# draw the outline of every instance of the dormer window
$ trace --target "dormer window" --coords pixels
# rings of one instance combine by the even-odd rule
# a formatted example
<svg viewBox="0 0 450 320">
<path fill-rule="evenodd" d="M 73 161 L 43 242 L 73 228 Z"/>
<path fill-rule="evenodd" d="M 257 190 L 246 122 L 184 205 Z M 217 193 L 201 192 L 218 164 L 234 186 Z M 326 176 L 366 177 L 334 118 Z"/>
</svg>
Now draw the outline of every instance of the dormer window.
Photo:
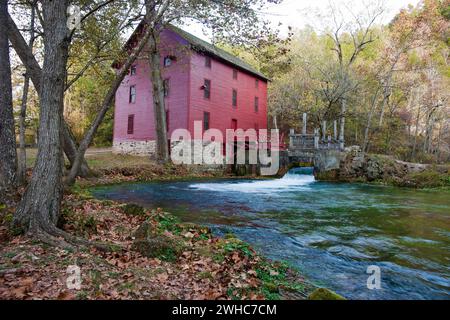
<svg viewBox="0 0 450 320">
<path fill-rule="evenodd" d="M 170 67 L 176 60 L 177 59 L 173 56 L 166 56 L 164 59 L 164 67 Z"/>
</svg>

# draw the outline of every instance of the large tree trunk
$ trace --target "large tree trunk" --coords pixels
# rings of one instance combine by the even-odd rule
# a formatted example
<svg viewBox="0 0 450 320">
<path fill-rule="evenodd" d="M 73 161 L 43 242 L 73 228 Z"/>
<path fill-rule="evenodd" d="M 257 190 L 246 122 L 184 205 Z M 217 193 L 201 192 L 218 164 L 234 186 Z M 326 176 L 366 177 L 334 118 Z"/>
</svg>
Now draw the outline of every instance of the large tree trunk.
<svg viewBox="0 0 450 320">
<path fill-rule="evenodd" d="M 18 207 L 14 220 L 14 224 L 35 235 L 39 235 L 43 233 L 50 233 L 54 231 L 59 217 L 63 190 L 62 181 L 62 149 L 61 144 L 63 128 L 63 102 L 69 42 L 69 32 L 66 22 L 66 16 L 68 5 L 68 0 L 42 0 L 44 39 L 44 63 L 42 71 L 40 98 L 40 117 L 38 151 L 36 163 L 31 181 Z"/>
<path fill-rule="evenodd" d="M 152 31 L 148 26 L 138 45 L 129 56 L 114 80 L 110 88 L 94 121 L 81 142 L 70 172 L 66 180 L 67 185 L 72 185 L 75 181 L 78 172 L 84 158 L 85 153 L 92 141 L 107 112 L 110 108 L 113 102 L 117 90 L 128 73 L 128 71 L 146 45 L 151 34 Z"/>
<path fill-rule="evenodd" d="M 18 183 L 22 185 L 26 182 L 26 143 L 25 139 L 26 133 L 26 118 L 28 99 L 30 80 L 30 76 L 26 73 L 24 77 L 24 83 L 20 114 L 19 119 L 19 145 L 20 143 L 19 151 L 18 174 Z M 35 3 L 31 3 L 31 12 L 30 31 L 29 38 L 28 47 L 32 50 L 34 42 L 35 32 Z"/>
<path fill-rule="evenodd" d="M 7 17 L 8 15 L 7 0 L 0 0 L 0 31 L 0 57 L 0 194 L 4 193 L 1 190 L 14 189 L 16 182 L 17 158 L 15 132 L 13 109 L 12 96 L 11 71 L 9 52 L 9 46 L 7 33 L 3 31 L 7 28 Z"/>
<path fill-rule="evenodd" d="M 170 161 L 169 156 L 169 150 L 167 134 L 167 130 L 166 115 L 164 94 L 163 81 L 161 71 L 161 58 L 158 47 L 159 41 L 159 35 L 155 32 L 150 36 L 149 43 L 150 50 L 149 57 L 149 61 L 151 72 L 152 91 L 153 97 L 153 103 L 155 123 L 157 142 L 157 160 L 161 163 L 167 163 Z"/>
<path fill-rule="evenodd" d="M 12 45 L 17 54 L 20 58 L 26 69 L 26 71 L 34 85 L 39 95 L 41 91 L 41 83 L 42 71 L 40 66 L 34 56 L 31 49 L 27 44 L 10 15 L 8 15 L 8 35 Z M 77 145 L 70 129 L 64 121 L 63 140 L 63 145 L 64 151 L 71 164 L 74 163 L 77 152 Z M 79 175 L 85 177 L 90 174 L 90 170 L 84 158 Z"/>
</svg>

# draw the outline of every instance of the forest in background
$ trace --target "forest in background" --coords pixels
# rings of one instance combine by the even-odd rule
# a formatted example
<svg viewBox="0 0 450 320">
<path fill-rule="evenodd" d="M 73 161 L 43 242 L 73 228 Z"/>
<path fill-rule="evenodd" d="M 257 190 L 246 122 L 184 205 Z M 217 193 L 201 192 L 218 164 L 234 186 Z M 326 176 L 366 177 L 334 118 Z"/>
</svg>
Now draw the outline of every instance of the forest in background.
<svg viewBox="0 0 450 320">
<path fill-rule="evenodd" d="M 375 2 L 363 12 L 353 12 L 349 6 L 341 7 L 330 5 L 329 12 L 316 15 L 322 24 L 328 18 L 327 28 L 319 31 L 313 26 L 298 30 L 292 30 L 289 41 L 280 47 L 268 46 L 252 55 L 240 48 L 223 46 L 260 69 L 272 78 L 269 90 L 270 125 L 287 134 L 291 128 L 301 131 L 303 112 L 310 113 L 310 132 L 325 120 L 330 124 L 335 120 L 345 118 L 345 138 L 347 146 L 359 145 L 365 152 L 392 155 L 402 160 L 426 163 L 447 163 L 450 159 L 450 124 L 449 120 L 450 68 L 449 64 L 450 24 L 450 1 L 424 0 L 417 7 L 411 6 L 403 10 L 387 25 L 380 25 L 376 23 L 385 10 L 383 2 Z M 346 109 L 341 109 L 344 100 Z M 330 125 L 329 134 L 333 133 Z"/>
<path fill-rule="evenodd" d="M 401 12 L 387 25 L 379 25 L 377 20 L 384 10 L 383 3 L 378 1 L 364 12 L 350 12 L 350 7 L 335 7 L 331 5 L 328 13 L 317 14 L 317 19 L 330 19 L 324 31 L 312 26 L 299 30 L 292 30 L 287 40 L 261 42 L 257 48 L 242 47 L 225 44 L 219 44 L 253 65 L 272 78 L 269 88 L 270 126 L 280 128 L 286 135 L 291 127 L 300 130 L 302 113 L 309 112 L 311 130 L 325 120 L 329 123 L 345 117 L 345 135 L 346 145 L 358 145 L 368 152 L 392 155 L 403 160 L 427 163 L 447 163 L 450 157 L 449 90 L 450 81 L 449 48 L 450 1 L 424 0 L 416 7 L 411 6 Z M 84 32 L 73 41 L 68 66 L 68 78 L 74 80 L 65 95 L 65 117 L 77 141 L 81 139 L 97 114 L 103 98 L 114 77 L 114 71 L 111 67 L 112 62 L 120 56 L 125 37 L 137 25 L 132 15 L 137 6 L 129 5 L 109 6 L 101 13 L 104 19 L 88 19 L 84 25 Z M 35 91 L 30 90 L 26 119 L 27 129 L 27 144 L 35 144 L 38 122 L 38 100 Z M 24 69 L 19 59 L 13 59 L 13 82 L 15 114 L 18 118 L 23 97 Z M 98 147 L 111 145 L 113 126 L 113 109 L 110 108 L 96 135 L 93 144 Z M 22 30 L 30 29 L 26 24 L 30 21 L 27 1 L 16 1 L 15 12 L 24 22 Z M 34 44 L 36 55 L 43 49 L 38 37 Z M 117 18 L 129 14 L 129 20 Z M 341 109 L 345 100 L 345 112 Z M 352 20 L 343 17 L 352 16 Z"/>
</svg>

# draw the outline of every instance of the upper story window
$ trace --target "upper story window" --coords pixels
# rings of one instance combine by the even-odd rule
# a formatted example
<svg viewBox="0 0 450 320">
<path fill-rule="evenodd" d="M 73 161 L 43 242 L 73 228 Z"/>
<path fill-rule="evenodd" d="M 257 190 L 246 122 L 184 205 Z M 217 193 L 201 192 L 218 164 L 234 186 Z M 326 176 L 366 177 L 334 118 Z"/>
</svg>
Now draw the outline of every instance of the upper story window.
<svg viewBox="0 0 450 320">
<path fill-rule="evenodd" d="M 165 79 L 163 82 L 164 97 L 168 97 L 170 93 L 170 81 L 169 79 Z"/>
<path fill-rule="evenodd" d="M 204 89 L 204 98 L 206 99 L 210 99 L 211 95 L 211 80 L 205 79 L 204 82 L 203 91 Z"/>
<path fill-rule="evenodd" d="M 206 131 L 210 129 L 210 113 L 206 112 L 204 112 L 203 127 L 204 131 Z"/>
<path fill-rule="evenodd" d="M 233 89 L 232 96 L 232 106 L 236 108 L 237 106 L 237 96 L 238 94 L 236 89 Z"/>
<path fill-rule="evenodd" d="M 164 59 L 164 67 L 169 67 L 176 61 L 176 57 L 172 56 L 166 56 Z"/>
<path fill-rule="evenodd" d="M 127 134 L 134 134 L 134 115 L 130 115 L 129 114 L 128 119 Z"/>
<path fill-rule="evenodd" d="M 134 103 L 132 104 L 136 103 L 136 94 L 137 96 L 136 86 L 134 85 L 130 87 L 129 96 L 129 103 Z"/>
<path fill-rule="evenodd" d="M 233 79 L 238 79 L 238 72 L 235 68 L 233 71 Z"/>
<path fill-rule="evenodd" d="M 254 109 L 257 114 L 259 111 L 259 97 L 255 97 L 254 104 Z"/>
<path fill-rule="evenodd" d="M 135 65 L 131 66 L 130 73 L 131 76 L 133 76 L 137 74 L 137 67 L 138 66 Z"/>
<path fill-rule="evenodd" d="M 255 88 L 258 89 L 259 87 L 259 79 L 256 79 L 255 82 Z"/>
<path fill-rule="evenodd" d="M 211 57 L 207 56 L 205 58 L 205 66 L 206 68 L 210 68 L 211 70 L 212 65 L 212 61 Z"/>
</svg>

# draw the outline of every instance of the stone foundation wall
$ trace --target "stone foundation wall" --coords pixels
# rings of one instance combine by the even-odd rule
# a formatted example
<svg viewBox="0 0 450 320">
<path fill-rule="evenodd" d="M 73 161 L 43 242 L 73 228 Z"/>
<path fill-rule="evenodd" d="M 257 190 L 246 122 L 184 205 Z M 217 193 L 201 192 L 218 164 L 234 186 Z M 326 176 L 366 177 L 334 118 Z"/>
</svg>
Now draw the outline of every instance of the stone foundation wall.
<svg viewBox="0 0 450 320">
<path fill-rule="evenodd" d="M 155 155 L 156 151 L 156 141 L 150 140 L 152 141 L 122 141 L 113 143 L 113 154 L 121 154 L 141 156 L 150 156 Z"/>
</svg>

